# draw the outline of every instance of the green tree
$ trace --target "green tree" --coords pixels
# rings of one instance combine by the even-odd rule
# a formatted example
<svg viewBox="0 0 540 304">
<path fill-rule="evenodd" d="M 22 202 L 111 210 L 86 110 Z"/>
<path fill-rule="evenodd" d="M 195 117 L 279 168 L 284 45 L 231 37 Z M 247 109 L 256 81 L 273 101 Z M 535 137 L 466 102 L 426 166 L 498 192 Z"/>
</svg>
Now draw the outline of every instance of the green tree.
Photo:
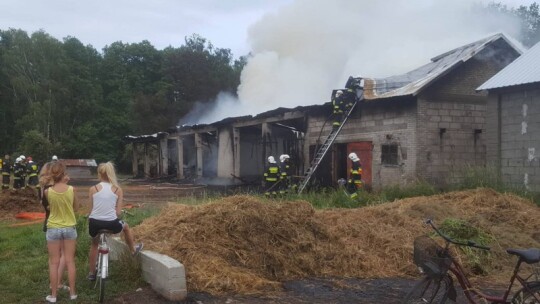
<svg viewBox="0 0 540 304">
<path fill-rule="evenodd" d="M 530 47 L 540 41 L 540 20 L 539 5 L 535 2 L 527 6 L 521 5 L 517 8 L 507 6 L 499 2 L 498 3 L 492 2 L 487 5 L 487 9 L 493 11 L 504 14 L 516 17 L 519 19 L 521 26 L 521 36 L 520 42 L 522 42 L 525 46 Z"/>
<path fill-rule="evenodd" d="M 40 163 L 43 163 L 49 160 L 53 152 L 54 146 L 43 134 L 36 130 L 31 130 L 24 133 L 21 140 L 19 144 L 18 150 L 26 154 L 26 156 L 32 156 L 33 160 Z"/>
</svg>

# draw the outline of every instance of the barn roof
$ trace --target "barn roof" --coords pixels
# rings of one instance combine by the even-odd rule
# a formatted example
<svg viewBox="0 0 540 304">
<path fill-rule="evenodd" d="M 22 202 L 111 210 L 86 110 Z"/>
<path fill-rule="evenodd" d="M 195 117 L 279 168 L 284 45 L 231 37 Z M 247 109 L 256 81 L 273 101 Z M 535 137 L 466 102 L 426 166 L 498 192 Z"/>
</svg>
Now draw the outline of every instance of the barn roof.
<svg viewBox="0 0 540 304">
<path fill-rule="evenodd" d="M 504 41 L 520 55 L 522 50 L 516 46 L 506 37 L 500 33 L 457 48 L 444 53 L 431 59 L 431 62 L 407 73 L 400 75 L 383 78 L 364 78 L 364 99 L 371 100 L 401 96 L 411 95 L 415 96 L 422 90 L 438 79 L 468 60 L 490 45 L 498 41 Z"/>
<path fill-rule="evenodd" d="M 61 160 L 57 160 L 62 163 L 68 167 L 97 167 L 97 162 L 93 159 L 59 159 Z"/>
</svg>

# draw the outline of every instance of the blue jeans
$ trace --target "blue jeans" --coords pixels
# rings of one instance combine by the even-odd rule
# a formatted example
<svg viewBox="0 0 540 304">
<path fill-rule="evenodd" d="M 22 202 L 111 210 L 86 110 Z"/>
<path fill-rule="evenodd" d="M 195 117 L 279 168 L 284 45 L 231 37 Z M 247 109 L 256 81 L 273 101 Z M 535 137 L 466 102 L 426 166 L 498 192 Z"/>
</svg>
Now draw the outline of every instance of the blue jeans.
<svg viewBox="0 0 540 304">
<path fill-rule="evenodd" d="M 46 234 L 46 240 L 49 241 L 69 240 L 73 240 L 77 239 L 77 232 L 75 227 L 67 227 L 63 228 L 48 228 Z"/>
</svg>

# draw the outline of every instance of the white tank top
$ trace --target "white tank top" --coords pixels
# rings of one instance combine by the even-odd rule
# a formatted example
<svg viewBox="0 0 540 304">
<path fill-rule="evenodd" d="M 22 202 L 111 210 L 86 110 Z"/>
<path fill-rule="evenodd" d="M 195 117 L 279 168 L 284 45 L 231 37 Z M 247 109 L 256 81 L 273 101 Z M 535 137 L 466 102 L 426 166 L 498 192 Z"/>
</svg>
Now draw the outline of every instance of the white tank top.
<svg viewBox="0 0 540 304">
<path fill-rule="evenodd" d="M 111 221 L 117 219 L 116 211 L 116 207 L 118 196 L 111 189 L 112 187 L 110 183 L 102 182 L 99 184 L 102 188 L 101 190 L 93 194 L 93 207 L 91 213 L 89 217 L 98 220 L 107 221 Z"/>
</svg>

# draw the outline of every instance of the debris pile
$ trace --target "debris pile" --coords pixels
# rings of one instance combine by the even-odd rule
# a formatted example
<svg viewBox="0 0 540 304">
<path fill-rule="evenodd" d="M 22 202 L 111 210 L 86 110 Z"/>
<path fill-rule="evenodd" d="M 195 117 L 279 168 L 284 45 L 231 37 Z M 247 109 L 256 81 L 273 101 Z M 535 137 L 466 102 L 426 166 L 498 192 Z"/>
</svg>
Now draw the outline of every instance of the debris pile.
<svg viewBox="0 0 540 304">
<path fill-rule="evenodd" d="M 10 190 L 3 190 L 0 194 L 0 220 L 15 220 L 15 215 L 21 212 L 43 212 L 43 208 L 39 202 L 37 195 L 35 190 L 31 188 L 22 188 L 24 189 Z"/>
<path fill-rule="evenodd" d="M 422 225 L 422 219 L 431 218 L 440 223 L 446 218 L 456 218 L 464 220 L 481 229 L 495 238 L 492 255 L 502 263 L 503 274 L 498 268 L 497 275 L 506 277 L 515 261 L 503 251 L 509 247 L 540 247 L 538 236 L 540 229 L 540 209 L 532 203 L 520 197 L 498 193 L 489 189 L 478 189 L 425 197 L 416 197 L 371 207 L 352 209 L 314 210 L 310 204 L 304 201 L 269 203 L 250 196 L 233 196 L 200 206 L 172 205 L 166 208 L 157 216 L 146 220 L 135 228 L 135 235 L 145 241 L 145 247 L 173 257 L 185 264 L 188 283 L 188 289 L 216 294 L 224 293 L 249 294 L 267 293 L 280 290 L 282 281 L 307 277 L 357 277 L 362 278 L 407 276 L 418 274 L 412 260 L 412 245 L 415 237 L 432 231 Z"/>
</svg>

